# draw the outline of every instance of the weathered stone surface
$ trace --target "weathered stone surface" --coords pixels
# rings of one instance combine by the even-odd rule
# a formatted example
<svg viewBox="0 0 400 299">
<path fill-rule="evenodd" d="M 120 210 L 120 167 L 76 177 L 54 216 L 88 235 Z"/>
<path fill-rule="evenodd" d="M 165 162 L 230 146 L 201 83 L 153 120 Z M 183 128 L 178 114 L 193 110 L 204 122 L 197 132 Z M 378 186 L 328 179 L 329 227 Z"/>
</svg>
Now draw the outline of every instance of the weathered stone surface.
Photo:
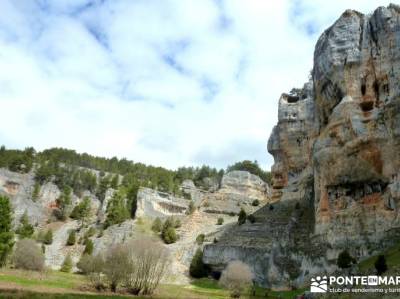
<svg viewBox="0 0 400 299">
<path fill-rule="evenodd" d="M 163 217 L 181 215 L 185 215 L 189 204 L 189 200 L 187 200 L 175 197 L 167 193 L 161 192 L 148 188 L 141 187 L 138 192 L 137 197 L 137 209 L 136 213 L 137 217 L 141 217 L 145 216 L 154 218 L 157 217 Z"/>
<path fill-rule="evenodd" d="M 274 156 L 273 175 L 273 208 L 270 213 L 267 206 L 255 213 L 256 223 L 233 228 L 224 235 L 217 244 L 207 245 L 203 259 L 217 270 L 222 268 L 230 259 L 242 259 L 252 266 L 258 281 L 270 286 L 284 286 L 290 281 L 300 284 L 309 276 L 317 273 L 334 271 L 337 254 L 346 247 L 358 260 L 370 255 L 400 240 L 399 206 L 400 132 L 400 103 L 399 90 L 400 68 L 400 10 L 397 5 L 377 8 L 373 14 L 365 15 L 348 9 L 320 38 L 315 49 L 312 82 L 306 84 L 303 89 L 284 94 L 279 101 L 279 117 L 268 143 L 268 151 Z"/>
</svg>

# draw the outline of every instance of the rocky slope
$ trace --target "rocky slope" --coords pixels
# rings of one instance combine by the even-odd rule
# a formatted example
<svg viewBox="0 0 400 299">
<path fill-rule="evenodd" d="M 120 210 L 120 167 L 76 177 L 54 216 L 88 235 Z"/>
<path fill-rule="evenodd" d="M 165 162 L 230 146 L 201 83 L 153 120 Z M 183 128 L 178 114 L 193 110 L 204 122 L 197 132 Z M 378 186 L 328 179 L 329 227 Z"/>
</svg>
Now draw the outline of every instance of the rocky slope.
<svg viewBox="0 0 400 299">
<path fill-rule="evenodd" d="M 329 28 L 320 37 L 315 48 L 312 78 L 303 88 L 281 96 L 279 103 L 278 123 L 272 133 L 268 143 L 268 150 L 274 157 L 272 198 L 274 203 L 255 212 L 256 223 L 233 227 L 217 243 L 205 247 L 204 261 L 220 271 L 231 259 L 242 259 L 251 265 L 259 282 L 269 286 L 300 285 L 313 274 L 334 271 L 338 252 L 347 248 L 355 258 L 362 259 L 379 251 L 400 239 L 399 221 L 400 117 L 399 81 L 400 77 L 400 9 L 397 5 L 377 8 L 372 14 L 364 15 L 356 11 L 348 10 Z"/>
<path fill-rule="evenodd" d="M 93 241 L 95 254 L 108 249 L 114 244 L 122 243 L 134 239 L 139 241 L 142 234 L 153 235 L 150 229 L 152 221 L 157 217 L 164 219 L 172 216 L 181 220 L 182 226 L 176 230 L 180 238 L 176 243 L 165 246 L 169 249 L 172 259 L 168 281 L 175 283 L 183 283 L 188 282 L 188 268 L 193 255 L 198 247 L 204 245 L 196 243 L 197 235 L 205 234 L 205 243 L 212 243 L 214 239 L 220 235 L 226 227 L 237 221 L 237 214 L 241 207 L 249 211 L 253 211 L 259 208 L 250 204 L 256 199 L 262 203 L 267 202 L 269 198 L 269 186 L 256 176 L 244 171 L 235 171 L 227 174 L 223 177 L 221 187 L 211 192 L 199 189 L 189 180 L 184 181 L 181 188 L 184 193 L 191 195 L 191 199 L 180 198 L 173 195 L 148 188 L 141 187 L 137 194 L 137 208 L 135 220 L 130 219 L 118 225 L 111 226 L 103 231 L 102 227 L 107 215 L 107 205 L 116 191 L 111 188 L 107 189 L 102 203 L 95 195 L 88 191 L 84 191 L 79 196 L 72 194 L 72 206 L 76 206 L 86 197 L 90 197 L 91 211 L 91 216 L 84 224 L 79 221 L 68 219 L 64 222 L 55 220 L 53 212 L 57 207 L 56 199 L 60 197 L 61 192 L 57 186 L 50 182 L 42 185 L 37 199 L 32 198 L 35 183 L 33 171 L 26 174 L 20 174 L 4 169 L 0 169 L 0 194 L 10 197 L 14 212 L 14 227 L 18 227 L 20 217 L 26 212 L 30 221 L 35 227 L 35 232 L 53 230 L 53 244 L 45 246 L 45 257 L 46 265 L 54 269 L 60 268 L 66 256 L 70 254 L 75 264 L 80 259 L 85 247 L 82 241 L 88 233 L 91 227 L 93 233 L 89 238 Z M 77 242 L 74 246 L 65 246 L 70 230 L 75 230 Z M 193 213 L 189 214 L 189 204 L 191 200 L 195 208 Z M 216 224 L 219 217 L 224 219 L 224 225 Z M 219 208 L 210 211 L 211 206 Z"/>
</svg>

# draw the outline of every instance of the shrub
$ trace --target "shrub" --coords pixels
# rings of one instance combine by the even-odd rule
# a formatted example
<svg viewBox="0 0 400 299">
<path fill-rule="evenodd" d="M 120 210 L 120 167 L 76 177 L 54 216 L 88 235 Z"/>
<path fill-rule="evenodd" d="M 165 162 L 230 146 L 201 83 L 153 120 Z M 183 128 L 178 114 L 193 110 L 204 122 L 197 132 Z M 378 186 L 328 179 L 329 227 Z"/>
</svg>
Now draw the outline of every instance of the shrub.
<svg viewBox="0 0 400 299">
<path fill-rule="evenodd" d="M 165 229 L 163 229 L 162 233 L 162 237 L 163 241 L 167 244 L 171 244 L 176 242 L 178 239 L 178 237 L 174 228 L 172 227 L 168 227 Z"/>
<path fill-rule="evenodd" d="M 151 226 L 152 231 L 156 232 L 157 233 L 161 232 L 162 228 L 162 223 L 161 219 L 157 217 L 153 222 L 152 227 Z"/>
<path fill-rule="evenodd" d="M 254 199 L 256 200 L 253 200 L 252 205 L 253 206 L 259 206 L 260 203 L 258 199 Z"/>
<path fill-rule="evenodd" d="M 385 256 L 383 255 L 379 255 L 377 259 L 374 264 L 376 270 L 378 275 L 380 275 L 386 272 L 388 269 L 386 262 Z"/>
<path fill-rule="evenodd" d="M 131 254 L 131 261 L 129 264 L 133 266 L 130 270 L 130 275 L 127 274 L 125 284 L 129 292 L 136 295 L 140 294 L 145 295 L 151 295 L 157 287 L 160 281 L 164 275 L 169 261 L 167 252 L 167 249 L 159 243 L 149 238 L 145 237 L 138 242 L 133 242 L 129 246 Z"/>
<path fill-rule="evenodd" d="M 69 234 L 66 244 L 67 246 L 71 246 L 75 245 L 76 241 L 76 234 L 75 230 L 71 230 L 69 233 Z"/>
<path fill-rule="evenodd" d="M 189 215 L 194 213 L 195 209 L 195 205 L 194 205 L 193 201 L 190 201 L 187 212 L 188 215 L 189 213 Z"/>
<path fill-rule="evenodd" d="M 13 260 L 14 266 L 18 269 L 23 269 L 27 270 L 40 271 L 44 269 L 44 257 L 43 253 L 41 249 L 34 240 L 30 239 L 22 239 L 16 243 L 16 247 L 15 251 L 13 255 Z"/>
<path fill-rule="evenodd" d="M 204 242 L 205 238 L 205 235 L 203 234 L 199 234 L 196 239 L 197 244 L 200 245 Z"/>
<path fill-rule="evenodd" d="M 199 278 L 206 277 L 208 274 L 208 270 L 207 266 L 203 263 L 202 259 L 203 257 L 203 253 L 201 249 L 197 249 L 197 250 L 195 254 L 192 259 L 189 269 L 190 276 L 194 278 Z"/>
<path fill-rule="evenodd" d="M 349 254 L 347 250 L 345 250 L 341 252 L 338 257 L 337 262 L 338 267 L 343 269 L 348 268 L 350 267 L 352 263 L 355 263 L 355 259 Z"/>
<path fill-rule="evenodd" d="M 129 249 L 127 246 L 120 245 L 116 245 L 109 250 L 106 257 L 104 269 L 104 272 L 110 284 L 110 287 L 113 292 L 116 292 L 118 286 L 129 273 L 132 267 L 131 262 L 132 262 L 130 258 Z"/>
<path fill-rule="evenodd" d="M 16 232 L 20 237 L 21 238 L 29 238 L 33 235 L 34 231 L 34 229 L 33 225 L 30 224 L 27 212 L 24 212 L 20 219 L 20 225 L 17 229 Z"/>
<path fill-rule="evenodd" d="M 271 211 L 274 210 L 274 206 L 271 204 L 269 207 L 270 212 Z"/>
<path fill-rule="evenodd" d="M 70 217 L 74 219 L 85 221 L 90 215 L 90 211 L 91 207 L 90 202 L 90 198 L 86 196 L 79 204 L 75 206 L 71 213 Z"/>
<path fill-rule="evenodd" d="M 238 224 L 241 225 L 245 223 L 246 221 L 247 215 L 243 208 L 242 208 L 239 213 L 238 218 Z"/>
<path fill-rule="evenodd" d="M 221 216 L 219 219 L 218 217 L 217 224 L 218 225 L 222 225 L 224 222 L 224 220 Z"/>
<path fill-rule="evenodd" d="M 34 185 L 34 189 L 33 189 L 31 197 L 32 197 L 32 201 L 35 202 L 36 202 L 39 197 L 41 187 L 39 182 L 36 182 Z"/>
<path fill-rule="evenodd" d="M 161 233 L 161 237 L 163 241 L 167 244 L 175 243 L 178 239 L 178 237 L 175 230 L 175 220 L 171 217 L 164 222 L 163 227 Z"/>
<path fill-rule="evenodd" d="M 12 226 L 12 210 L 10 202 L 8 198 L 4 196 L 0 196 L 0 254 L 0 267 L 5 266 L 8 257 L 12 250 L 14 243 L 14 235 L 11 230 Z"/>
<path fill-rule="evenodd" d="M 84 254 L 92 255 L 91 254 L 93 253 L 94 247 L 93 241 L 90 239 L 86 239 L 85 244 Z"/>
<path fill-rule="evenodd" d="M 83 254 L 80 260 L 77 265 L 78 269 L 84 274 L 86 275 L 90 283 L 95 289 L 100 290 L 105 289 L 105 285 L 104 276 L 102 273 L 104 270 L 104 266 L 105 262 L 103 256 L 99 254 L 95 256 L 87 255 L 88 254 Z"/>
<path fill-rule="evenodd" d="M 92 237 L 96 234 L 96 228 L 92 226 L 86 231 L 85 236 L 86 239 Z"/>
<path fill-rule="evenodd" d="M 47 245 L 48 245 L 52 244 L 53 240 L 53 233 L 51 229 L 49 229 L 44 236 L 43 243 Z"/>
<path fill-rule="evenodd" d="M 233 261 L 228 264 L 227 268 L 223 271 L 219 282 L 221 286 L 229 290 L 232 298 L 239 298 L 243 291 L 251 285 L 253 277 L 253 274 L 248 265 L 244 264 L 243 262 L 237 261 Z"/>
<path fill-rule="evenodd" d="M 247 219 L 252 223 L 254 223 L 256 220 L 255 216 L 252 214 L 251 214 L 247 216 Z"/>
<path fill-rule="evenodd" d="M 61 272 L 65 272 L 67 273 L 71 272 L 73 265 L 72 259 L 70 255 L 68 254 L 65 258 L 60 270 Z"/>
</svg>

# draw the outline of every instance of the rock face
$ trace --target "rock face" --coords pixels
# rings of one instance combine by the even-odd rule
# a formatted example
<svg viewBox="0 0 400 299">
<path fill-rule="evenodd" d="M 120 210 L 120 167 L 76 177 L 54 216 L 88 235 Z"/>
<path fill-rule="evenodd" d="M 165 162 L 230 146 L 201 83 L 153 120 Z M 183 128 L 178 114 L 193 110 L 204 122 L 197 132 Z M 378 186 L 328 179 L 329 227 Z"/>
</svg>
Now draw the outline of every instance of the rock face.
<svg viewBox="0 0 400 299">
<path fill-rule="evenodd" d="M 137 207 L 136 216 L 141 217 L 146 216 L 151 218 L 172 216 L 185 215 L 189 205 L 189 200 L 187 200 L 175 197 L 167 193 L 161 192 L 148 188 L 141 187 L 138 192 L 137 197 Z"/>
<path fill-rule="evenodd" d="M 312 80 L 301 89 L 282 95 L 279 101 L 279 120 L 268 141 L 268 150 L 274 156 L 272 196 L 274 203 L 255 212 L 256 222 L 232 228 L 217 244 L 205 246 L 204 261 L 219 271 L 231 260 L 240 258 L 252 266 L 258 281 L 269 286 L 288 286 L 289 281 L 300 285 L 312 275 L 333 271 L 338 253 L 347 248 L 354 257 L 360 260 L 400 240 L 399 206 L 400 134 L 400 101 L 399 92 L 400 66 L 400 7 L 393 5 L 376 9 L 374 13 L 367 15 L 348 10 L 320 37 L 315 48 Z"/>
<path fill-rule="evenodd" d="M 268 185 L 257 176 L 245 171 L 231 171 L 224 175 L 221 181 L 221 187 L 218 191 L 206 194 L 200 210 L 208 213 L 227 214 L 227 215 L 238 214 L 241 208 L 245 209 L 246 212 L 251 213 L 257 210 L 259 206 L 253 206 L 253 202 L 257 200 L 261 206 L 267 203 L 270 199 L 270 189 Z"/>
</svg>

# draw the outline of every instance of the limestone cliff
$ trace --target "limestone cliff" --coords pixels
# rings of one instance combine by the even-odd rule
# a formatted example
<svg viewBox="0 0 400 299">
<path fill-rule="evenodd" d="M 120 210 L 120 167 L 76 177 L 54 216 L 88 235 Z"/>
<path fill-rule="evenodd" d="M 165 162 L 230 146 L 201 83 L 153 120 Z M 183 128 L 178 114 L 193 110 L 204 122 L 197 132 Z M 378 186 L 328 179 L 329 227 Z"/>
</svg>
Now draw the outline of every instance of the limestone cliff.
<svg viewBox="0 0 400 299">
<path fill-rule="evenodd" d="M 273 203 L 254 213 L 257 222 L 231 228 L 218 242 L 205 248 L 204 261 L 220 271 L 231 259 L 241 259 L 251 264 L 259 282 L 271 286 L 301 285 L 308 277 L 317 273 L 334 271 L 337 254 L 346 247 L 359 260 L 379 251 L 400 239 L 399 221 L 400 117 L 400 8 L 395 5 L 377 8 L 372 14 L 365 15 L 349 9 L 329 28 L 320 37 L 315 48 L 312 81 L 305 84 L 303 88 L 281 96 L 279 103 L 278 123 L 274 128 L 268 143 L 268 150 L 274 156 L 273 175 Z"/>
</svg>

